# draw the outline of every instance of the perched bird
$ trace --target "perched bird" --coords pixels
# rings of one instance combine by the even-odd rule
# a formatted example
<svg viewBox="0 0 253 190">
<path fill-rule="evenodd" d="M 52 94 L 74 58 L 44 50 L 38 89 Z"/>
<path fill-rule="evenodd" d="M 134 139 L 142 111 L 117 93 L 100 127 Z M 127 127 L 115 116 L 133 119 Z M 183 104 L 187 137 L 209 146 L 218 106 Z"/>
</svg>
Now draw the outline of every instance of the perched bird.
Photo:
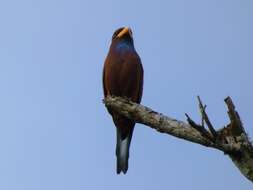
<svg viewBox="0 0 253 190">
<path fill-rule="evenodd" d="M 134 102 L 140 103 L 142 97 L 143 85 L 143 68 L 141 62 L 141 60 L 134 47 L 132 32 L 130 28 L 126 27 L 123 27 L 116 30 L 113 35 L 111 45 L 107 56 L 104 63 L 103 76 L 103 84 L 104 96 L 112 95 L 117 96 L 125 97 L 129 99 Z M 136 123 L 118 114 L 112 110 L 108 109 L 108 110 L 112 117 L 116 128 L 117 142 L 116 146 L 117 166 L 117 174 L 120 174 L 121 170 L 124 174 L 128 171 L 128 166 L 129 150 L 132 136 L 135 124 Z"/>
</svg>

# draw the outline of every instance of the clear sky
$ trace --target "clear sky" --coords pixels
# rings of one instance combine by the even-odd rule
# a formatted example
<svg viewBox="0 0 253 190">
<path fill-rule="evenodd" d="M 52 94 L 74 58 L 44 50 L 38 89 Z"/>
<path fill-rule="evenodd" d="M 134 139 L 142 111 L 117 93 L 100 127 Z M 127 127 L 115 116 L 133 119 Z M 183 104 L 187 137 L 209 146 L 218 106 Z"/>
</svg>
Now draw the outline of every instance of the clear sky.
<svg viewBox="0 0 253 190">
<path fill-rule="evenodd" d="M 188 113 L 199 122 L 198 108 L 195 96 L 200 95 L 208 106 L 207 110 L 213 122 L 217 128 L 224 126 L 228 121 L 224 99 L 228 95 L 233 98 L 248 133 L 253 139 L 252 117 L 253 47 L 253 0 L 202 0 L 134 1 L 110 0 L 106 1 L 90 0 L 40 0 L 1 0 L 0 5 L 0 167 L 0 189 L 7 190 L 88 190 L 108 189 L 112 190 L 139 189 L 172 189 L 211 190 L 216 189 L 251 190 L 253 186 L 223 153 L 158 133 L 140 124 L 136 125 L 131 147 L 129 169 L 127 175 L 116 175 L 115 164 L 115 129 L 111 119 L 102 102 L 102 74 L 103 62 L 108 51 L 112 34 L 120 26 L 130 26 L 133 31 L 135 46 L 142 60 L 145 72 L 144 83 L 143 104 L 163 113 L 181 120 L 185 120 L 184 112 Z"/>
</svg>

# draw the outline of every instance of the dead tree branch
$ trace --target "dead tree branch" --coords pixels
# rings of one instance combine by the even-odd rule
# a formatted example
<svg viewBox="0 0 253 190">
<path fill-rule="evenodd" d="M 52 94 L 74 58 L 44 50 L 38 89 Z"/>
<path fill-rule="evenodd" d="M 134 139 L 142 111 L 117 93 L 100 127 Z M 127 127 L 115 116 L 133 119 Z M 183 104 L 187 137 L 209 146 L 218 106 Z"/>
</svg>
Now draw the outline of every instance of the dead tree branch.
<svg viewBox="0 0 253 190">
<path fill-rule="evenodd" d="M 193 121 L 187 113 L 186 115 L 188 123 L 172 118 L 156 112 L 149 108 L 120 97 L 115 97 L 109 96 L 104 100 L 105 106 L 138 123 L 141 123 L 154 129 L 162 133 L 166 133 L 173 136 L 195 143 L 208 147 L 214 148 L 222 151 L 230 157 L 233 162 L 245 177 L 253 182 L 253 147 L 244 129 L 238 113 L 237 112 L 230 96 L 225 99 L 228 109 L 228 114 L 231 122 L 225 127 L 217 131 L 213 127 L 205 110 L 207 108 L 202 103 L 201 99 L 198 96 L 199 107 L 202 119 L 202 124 L 200 125 Z M 204 123 L 206 123 L 208 130 L 205 128 Z"/>
</svg>

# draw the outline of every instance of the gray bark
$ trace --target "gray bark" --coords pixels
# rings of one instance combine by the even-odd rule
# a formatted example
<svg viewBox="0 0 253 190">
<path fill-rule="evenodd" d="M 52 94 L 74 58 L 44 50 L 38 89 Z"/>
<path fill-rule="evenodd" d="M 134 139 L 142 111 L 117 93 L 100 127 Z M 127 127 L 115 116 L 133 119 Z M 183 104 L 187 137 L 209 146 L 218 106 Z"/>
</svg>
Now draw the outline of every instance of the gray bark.
<svg viewBox="0 0 253 190">
<path fill-rule="evenodd" d="M 157 130 L 159 132 L 164 133 L 195 143 L 208 147 L 214 148 L 222 151 L 230 157 L 233 162 L 241 172 L 246 178 L 253 182 L 253 147 L 244 129 L 238 113 L 235 111 L 235 107 L 230 97 L 228 97 L 224 100 L 228 108 L 228 114 L 230 119 L 230 123 L 225 127 L 217 131 L 215 131 L 205 111 L 205 107 L 198 96 L 200 112 L 202 117 L 202 125 L 197 124 L 186 114 L 188 123 L 172 118 L 156 112 L 149 108 L 120 97 L 115 97 L 109 96 L 105 98 L 104 102 L 107 107 L 132 120 L 138 123 L 141 123 L 147 126 Z M 205 122 L 208 128 L 207 130 L 204 126 Z"/>
</svg>

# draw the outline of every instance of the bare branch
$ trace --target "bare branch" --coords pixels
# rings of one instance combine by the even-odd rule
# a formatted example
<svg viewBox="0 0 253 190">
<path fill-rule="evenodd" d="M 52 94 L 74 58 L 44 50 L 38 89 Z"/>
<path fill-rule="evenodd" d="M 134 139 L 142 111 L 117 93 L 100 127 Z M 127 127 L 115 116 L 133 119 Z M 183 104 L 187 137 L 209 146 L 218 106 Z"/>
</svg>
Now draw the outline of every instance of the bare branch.
<svg viewBox="0 0 253 190">
<path fill-rule="evenodd" d="M 236 111 L 232 101 L 230 97 L 226 98 L 225 101 L 228 107 L 228 112 L 231 122 L 230 124 L 216 132 L 213 127 L 205 111 L 205 107 L 202 103 L 200 99 L 198 98 L 203 119 L 206 123 L 211 133 L 206 130 L 202 124 L 202 126 L 197 124 L 186 114 L 189 124 L 184 122 L 164 115 L 156 112 L 149 108 L 120 97 L 114 97 L 108 96 L 104 101 L 105 105 L 109 108 L 130 119 L 138 123 L 141 123 L 154 129 L 160 132 L 164 133 L 195 143 L 208 147 L 211 147 L 222 151 L 230 157 L 234 163 L 239 169 L 243 175 L 253 182 L 253 147 L 242 125 L 239 115 Z"/>
</svg>

